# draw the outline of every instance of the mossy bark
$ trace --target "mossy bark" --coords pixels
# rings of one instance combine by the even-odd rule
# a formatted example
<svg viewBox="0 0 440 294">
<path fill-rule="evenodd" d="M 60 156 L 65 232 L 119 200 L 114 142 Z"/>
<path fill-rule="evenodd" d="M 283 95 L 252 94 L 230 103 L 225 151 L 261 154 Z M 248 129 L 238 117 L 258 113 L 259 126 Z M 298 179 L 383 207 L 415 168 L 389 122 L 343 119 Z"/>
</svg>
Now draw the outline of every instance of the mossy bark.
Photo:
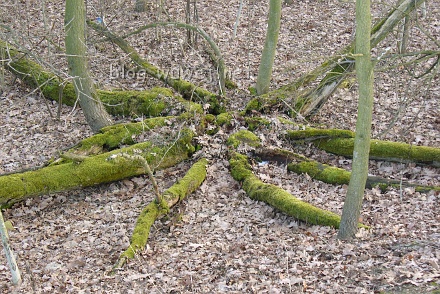
<svg viewBox="0 0 440 294">
<path fill-rule="evenodd" d="M 167 115 L 172 109 L 174 110 L 178 107 L 196 110 L 199 114 L 203 111 L 202 106 L 193 102 L 183 99 L 179 96 L 173 94 L 172 90 L 165 88 L 157 87 L 150 90 L 140 91 L 131 91 L 115 90 L 111 91 L 101 90 L 97 89 L 97 95 L 104 105 L 107 112 L 115 116 L 127 116 L 152 117 L 160 115 Z M 10 61 L 4 63 L 5 68 L 21 79 L 31 88 L 40 88 L 41 92 L 45 98 L 62 103 L 66 105 L 73 106 L 77 100 L 74 88 L 72 83 L 68 83 L 30 59 L 23 53 L 13 48 L 6 43 L 0 40 L 0 49 L 5 50 L 11 59 Z"/>
<path fill-rule="evenodd" d="M 307 173 L 312 178 L 326 183 L 338 185 L 348 185 L 351 176 L 351 172 L 341 168 L 334 167 L 311 160 L 303 161 L 299 163 L 289 163 L 287 166 L 287 170 L 299 174 Z M 406 182 L 407 181 L 392 180 L 374 176 L 368 176 L 366 182 L 366 188 L 371 189 L 377 186 L 384 192 L 389 187 L 397 188 L 399 189 L 403 187 L 413 187 L 416 192 L 425 193 L 432 191 L 440 191 L 440 187 L 419 185 Z"/>
<path fill-rule="evenodd" d="M 181 79 L 177 79 L 169 76 L 164 72 L 141 57 L 136 50 L 132 47 L 121 37 L 117 36 L 112 33 L 105 27 L 89 21 L 88 23 L 90 27 L 107 38 L 118 46 L 131 58 L 134 63 L 144 69 L 147 74 L 162 81 L 180 93 L 185 99 L 210 104 L 209 109 L 210 113 L 217 114 L 224 112 L 225 110 L 221 97 L 212 93 L 189 82 Z"/>
<path fill-rule="evenodd" d="M 131 153 L 136 152 L 147 160 L 148 163 L 156 169 L 161 169 L 172 166 L 181 161 L 188 158 L 190 154 L 194 152 L 195 148 L 191 143 L 194 133 L 187 129 L 180 131 L 180 137 L 168 145 L 155 145 L 150 142 L 139 143 L 134 145 L 98 155 L 84 158 L 82 161 L 69 162 L 42 168 L 38 170 L 0 176 L 0 204 L 10 203 L 14 203 L 33 196 L 61 191 L 115 181 L 125 178 L 141 174 L 144 172 L 142 166 L 134 164 L 129 160 L 117 156 L 118 153 Z"/>
<path fill-rule="evenodd" d="M 255 176 L 246 156 L 235 152 L 231 152 L 230 157 L 231 173 L 234 179 L 242 183 L 242 187 L 246 192 L 250 198 L 260 201 L 262 201 L 283 212 L 295 218 L 310 224 L 330 226 L 338 229 L 340 223 L 340 219 L 339 215 L 316 207 L 310 204 L 300 200 L 281 188 L 274 185 L 264 183 Z M 360 224 L 361 227 L 367 227 Z"/>
<path fill-rule="evenodd" d="M 157 219 L 168 212 L 171 207 L 175 205 L 178 201 L 182 200 L 197 189 L 205 179 L 206 175 L 206 169 L 208 162 L 206 159 L 202 158 L 189 169 L 185 176 L 163 193 L 163 201 L 160 203 L 153 201 L 145 207 L 139 216 L 130 241 L 130 246 L 121 254 L 119 259 L 114 268 L 120 268 L 130 259 L 134 258 L 135 254 L 144 249 L 148 239 L 151 227 L 155 221 Z"/>
<path fill-rule="evenodd" d="M 418 164 L 431 165 L 435 167 L 440 167 L 440 149 L 438 148 L 423 146 L 414 146 L 409 144 L 398 142 L 375 140 L 371 140 L 370 145 L 370 159 L 400 162 L 414 162 Z M 331 153 L 348 157 L 352 157 L 353 153 L 354 142 L 354 138 L 336 138 L 334 139 L 326 139 L 314 141 L 314 144 L 319 148 Z"/>
<path fill-rule="evenodd" d="M 71 150 L 68 152 L 74 152 L 78 154 L 89 156 L 99 154 L 103 152 L 110 151 L 120 147 L 123 145 L 132 145 L 136 143 L 134 137 L 141 134 L 147 130 L 151 130 L 155 128 L 174 123 L 177 118 L 175 117 L 158 117 L 156 118 L 151 118 L 135 123 L 124 123 L 106 127 L 101 129 L 100 133 L 96 134 L 81 141 Z"/>
</svg>

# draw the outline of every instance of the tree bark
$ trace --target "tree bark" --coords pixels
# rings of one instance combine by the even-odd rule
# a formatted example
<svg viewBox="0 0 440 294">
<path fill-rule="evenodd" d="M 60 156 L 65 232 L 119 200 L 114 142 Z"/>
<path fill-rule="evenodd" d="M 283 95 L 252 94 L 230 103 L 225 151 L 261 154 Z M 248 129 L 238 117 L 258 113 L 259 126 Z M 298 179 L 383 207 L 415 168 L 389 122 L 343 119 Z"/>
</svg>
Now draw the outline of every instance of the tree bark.
<svg viewBox="0 0 440 294">
<path fill-rule="evenodd" d="M 282 0 L 270 0 L 269 8 L 268 25 L 265 42 L 260 63 L 256 86 L 257 95 L 266 94 L 269 90 L 272 71 L 276 50 L 278 40 L 279 30 L 280 30 L 281 12 Z"/>
<path fill-rule="evenodd" d="M 371 33 L 371 23 L 370 0 L 356 0 L 356 71 L 359 87 L 359 91 L 358 114 L 354 141 L 352 171 L 343 208 L 341 219 L 341 223 L 338 234 L 338 239 L 349 239 L 354 238 L 358 227 L 358 221 L 361 210 L 365 187 L 368 176 L 368 169 L 370 145 L 372 115 L 374 98 L 373 87 L 373 65 L 371 59 L 370 37 Z"/>
<path fill-rule="evenodd" d="M 112 124 L 113 123 L 111 118 L 98 98 L 91 78 L 89 72 L 87 58 L 87 50 L 85 42 L 85 5 L 83 0 L 66 0 L 65 19 L 65 24 L 66 36 L 65 38 L 67 58 L 69 66 L 69 72 L 72 78 L 76 94 L 88 124 L 94 132 L 98 132 L 101 128 Z"/>
</svg>

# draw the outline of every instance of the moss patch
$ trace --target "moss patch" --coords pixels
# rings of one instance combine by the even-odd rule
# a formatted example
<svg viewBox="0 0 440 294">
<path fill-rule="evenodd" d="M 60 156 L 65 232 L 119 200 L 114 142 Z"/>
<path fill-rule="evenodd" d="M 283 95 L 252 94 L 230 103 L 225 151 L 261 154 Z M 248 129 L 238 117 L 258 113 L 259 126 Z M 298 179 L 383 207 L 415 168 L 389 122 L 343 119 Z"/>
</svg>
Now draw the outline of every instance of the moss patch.
<svg viewBox="0 0 440 294">
<path fill-rule="evenodd" d="M 340 222 L 340 218 L 337 214 L 324 210 L 318 208 L 312 205 L 298 199 L 286 191 L 274 185 L 264 183 L 257 178 L 252 172 L 252 170 L 246 156 L 239 154 L 235 152 L 231 152 L 230 158 L 231 174 L 234 178 L 234 179 L 243 183 L 243 188 L 249 196 L 250 198 L 265 202 L 270 205 L 291 216 L 311 224 L 331 226 L 337 228 L 339 227 Z"/>
<path fill-rule="evenodd" d="M 254 131 L 258 129 L 259 128 L 265 127 L 269 127 L 271 123 L 270 122 L 269 120 L 259 117 L 245 117 L 245 120 L 249 130 L 252 131 Z"/>
<path fill-rule="evenodd" d="M 370 147 L 370 158 L 373 159 L 395 161 L 399 162 L 404 161 L 410 161 L 423 164 L 430 164 L 437 167 L 440 166 L 440 148 L 421 146 L 415 146 L 404 143 L 376 140 L 371 140 Z M 338 139 L 332 139 L 318 140 L 314 142 L 316 146 L 328 152 L 348 157 L 352 157 L 354 144 L 354 139 L 336 138 Z"/>
<path fill-rule="evenodd" d="M 247 130 L 241 130 L 229 136 L 227 140 L 227 145 L 236 148 L 241 144 L 246 144 L 252 147 L 256 147 L 260 146 L 260 139 L 253 133 Z"/>
</svg>

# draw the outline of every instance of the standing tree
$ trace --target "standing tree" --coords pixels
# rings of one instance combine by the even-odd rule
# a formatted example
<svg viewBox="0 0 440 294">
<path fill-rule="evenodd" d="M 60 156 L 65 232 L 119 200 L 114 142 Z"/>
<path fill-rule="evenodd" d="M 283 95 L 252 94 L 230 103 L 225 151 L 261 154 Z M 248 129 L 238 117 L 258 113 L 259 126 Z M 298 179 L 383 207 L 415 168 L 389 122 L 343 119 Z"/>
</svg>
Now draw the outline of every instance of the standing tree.
<svg viewBox="0 0 440 294">
<path fill-rule="evenodd" d="M 99 131 L 102 127 L 107 126 L 112 124 L 112 120 L 110 116 L 106 111 L 101 101 L 97 96 L 93 83 L 89 73 L 88 64 L 86 54 L 87 50 L 85 40 L 85 5 L 83 0 L 67 0 L 65 12 L 65 26 L 66 36 L 65 40 L 66 48 L 66 52 L 69 68 L 69 73 L 72 78 L 76 94 L 87 121 L 94 132 Z"/>
<path fill-rule="evenodd" d="M 265 43 L 264 48 L 262 54 L 257 80 L 256 87 L 257 94 L 260 95 L 267 93 L 269 89 L 272 71 L 278 38 L 280 27 L 282 0 L 270 0 L 269 8 L 268 25 Z"/>
<path fill-rule="evenodd" d="M 356 0 L 356 46 L 355 53 L 356 63 L 356 71 L 359 87 L 358 118 L 357 116 L 356 131 L 354 145 L 352 171 L 346 197 L 344 204 L 338 238 L 343 239 L 348 239 L 353 238 L 357 230 L 362 201 L 368 173 L 368 167 L 370 144 L 371 128 L 373 104 L 373 64 L 371 60 L 370 46 L 371 24 L 370 0 Z"/>
</svg>

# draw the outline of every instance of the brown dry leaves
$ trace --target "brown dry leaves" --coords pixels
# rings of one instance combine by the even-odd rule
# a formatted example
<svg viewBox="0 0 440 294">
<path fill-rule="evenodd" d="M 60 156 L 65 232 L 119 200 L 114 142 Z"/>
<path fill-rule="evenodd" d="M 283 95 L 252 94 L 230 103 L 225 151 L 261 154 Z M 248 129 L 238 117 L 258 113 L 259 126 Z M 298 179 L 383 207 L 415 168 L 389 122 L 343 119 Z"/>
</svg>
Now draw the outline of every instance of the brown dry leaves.
<svg viewBox="0 0 440 294">
<path fill-rule="evenodd" d="M 419 194 L 412 189 L 390 190 L 383 194 L 377 189 L 367 190 L 362 211 L 362 220 L 373 228 L 371 232 L 361 231 L 353 244 L 336 240 L 336 230 L 301 223 L 276 211 L 267 205 L 249 199 L 228 173 L 224 142 L 226 131 L 221 131 L 214 136 L 199 137 L 199 143 L 205 147 L 201 152 L 211 160 L 206 180 L 199 190 L 173 210 L 169 217 L 156 222 L 145 251 L 114 276 L 106 275 L 119 255 L 126 247 L 138 213 L 154 197 L 148 180 L 143 176 L 116 183 L 27 200 L 4 212 L 15 228 L 9 235 L 24 279 L 23 286 L 11 288 L 5 258 L 0 255 L 0 288 L 3 293 L 186 293 L 192 292 L 221 293 L 371 293 L 383 290 L 394 291 L 424 292 L 437 288 L 440 281 L 439 195 L 435 193 Z M 60 122 L 52 119 L 42 99 L 32 94 L 6 74 L 6 86 L 0 99 L 0 172 L 14 171 L 44 163 L 59 150 L 69 147 L 90 134 L 80 110 L 63 107 Z M 354 4 L 336 1 L 299 1 L 283 8 L 283 17 L 273 82 L 273 86 L 283 84 L 318 65 L 323 59 L 349 43 L 353 36 Z M 373 127 L 375 137 L 439 147 L 439 84 L 437 76 L 429 88 L 408 82 L 400 69 L 376 73 L 376 102 Z M 254 83 L 263 42 L 267 7 L 264 3 L 245 1 L 236 39 L 231 38 L 239 2 L 198 1 L 199 25 L 214 38 L 224 54 L 226 64 L 241 89 L 227 94 L 233 99 L 231 107 L 240 108 L 249 98 L 245 89 Z M 216 90 L 216 80 L 210 77 L 213 67 L 203 45 L 181 52 L 185 31 L 158 29 L 129 38 L 129 42 L 154 63 L 173 72 L 192 72 L 191 80 Z M 43 25 L 40 2 L 17 5 L 6 0 L 10 13 L 0 17 L 19 33 L 27 32 L 22 37 L 59 70 L 65 67 L 65 60 L 52 50 L 50 54 L 40 36 L 46 34 L 57 44 L 63 45 L 62 1 L 46 3 L 48 26 Z M 253 167 L 262 180 L 282 186 L 297 197 L 340 214 L 346 186 L 333 186 L 311 180 L 309 176 L 298 176 L 286 173 L 285 167 L 266 164 Z M 110 66 L 130 65 L 129 58 L 107 42 L 90 46 L 92 71 L 101 86 L 141 89 L 160 84 L 149 79 L 116 78 L 109 75 Z M 339 90 L 312 121 L 330 127 L 353 129 L 355 124 L 356 86 Z M 152 4 L 149 12 L 142 16 L 131 12 L 131 2 L 112 1 L 104 5 L 96 4 L 88 10 L 90 18 L 95 18 L 101 10 L 113 31 L 125 32 L 158 18 Z M 439 169 L 397 163 L 371 162 L 370 171 L 373 175 L 410 180 L 427 185 L 439 185 Z M 327 154 L 308 145 L 291 146 L 293 150 L 323 162 L 350 169 L 351 160 Z M 269 118 L 274 130 L 257 130 L 267 145 L 287 146 L 279 137 L 287 128 L 274 115 Z M 188 170 L 187 162 L 155 174 L 162 192 Z M 438 1 L 430 1 L 428 18 L 423 21 L 433 36 L 439 39 Z M 183 20 L 184 2 L 168 1 L 165 6 L 172 19 Z M 419 31 L 413 29 L 412 51 L 431 46 Z M 376 18 L 384 14 L 388 8 L 378 4 L 373 7 Z M 242 128 L 241 120 L 235 119 L 232 129 Z M 391 37 L 383 47 L 396 46 Z M 51 112 L 56 113 L 56 104 L 50 104 Z M 91 32 L 91 40 L 100 39 Z"/>
</svg>

